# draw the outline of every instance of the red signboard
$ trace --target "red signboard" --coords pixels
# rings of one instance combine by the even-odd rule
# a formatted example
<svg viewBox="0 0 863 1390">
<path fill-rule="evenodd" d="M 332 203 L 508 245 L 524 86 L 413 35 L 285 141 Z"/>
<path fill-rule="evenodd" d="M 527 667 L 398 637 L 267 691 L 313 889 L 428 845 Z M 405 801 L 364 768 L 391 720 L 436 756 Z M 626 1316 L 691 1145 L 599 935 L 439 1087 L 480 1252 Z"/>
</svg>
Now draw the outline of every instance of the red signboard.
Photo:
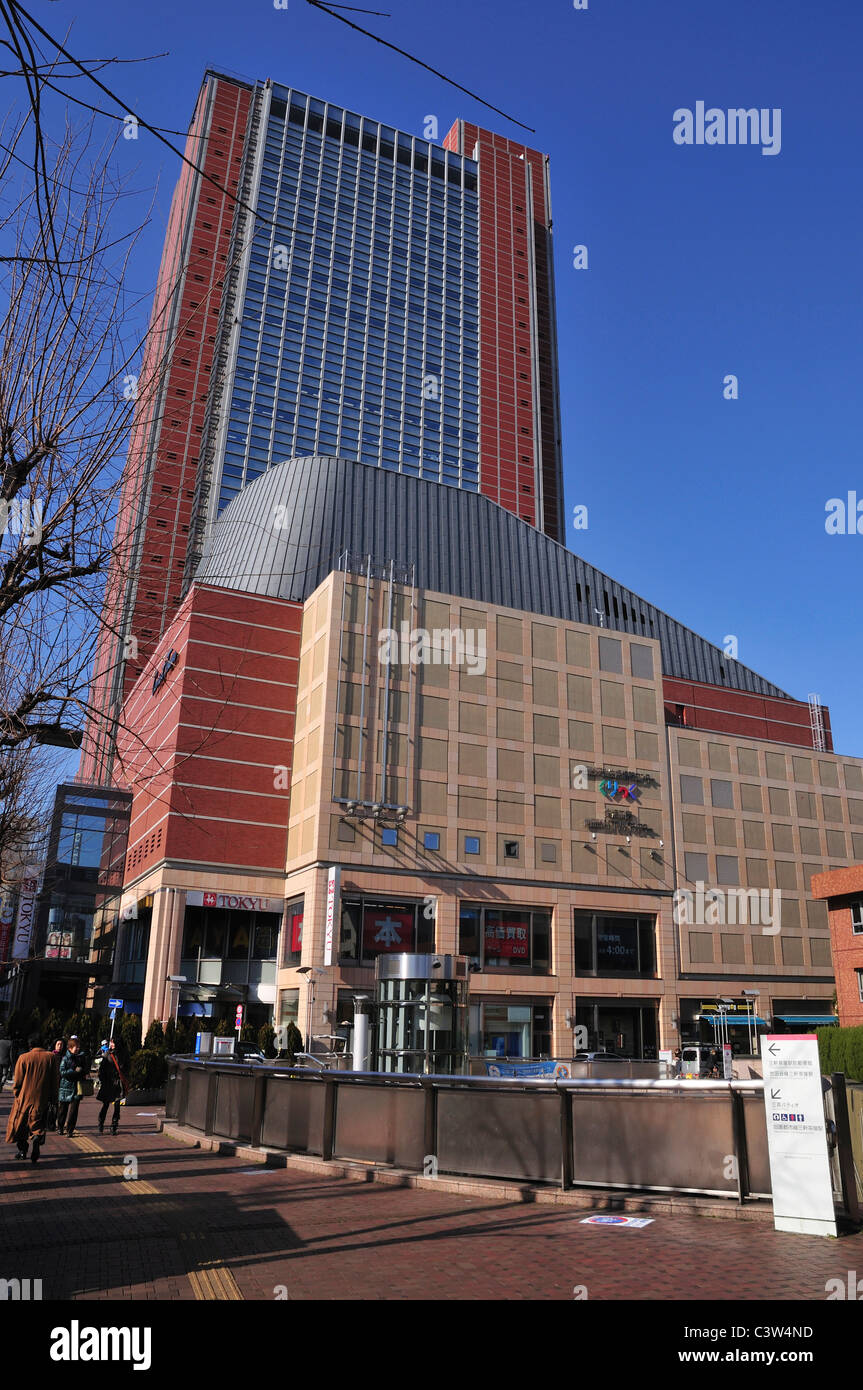
<svg viewBox="0 0 863 1390">
<path fill-rule="evenodd" d="M 304 913 L 302 911 L 291 914 L 290 919 L 290 949 L 292 953 L 300 953 L 302 944 L 303 921 Z"/>
<path fill-rule="evenodd" d="M 509 921 L 504 925 L 496 925 L 486 920 L 484 940 L 486 958 L 492 957 L 505 958 L 516 960 L 530 960 L 530 938 L 529 923 L 525 921 L 514 922 Z"/>
<path fill-rule="evenodd" d="M 364 954 L 372 953 L 411 952 L 413 947 L 414 912 L 388 909 L 378 909 L 366 908 L 364 913 L 363 932 L 363 944 Z"/>
</svg>

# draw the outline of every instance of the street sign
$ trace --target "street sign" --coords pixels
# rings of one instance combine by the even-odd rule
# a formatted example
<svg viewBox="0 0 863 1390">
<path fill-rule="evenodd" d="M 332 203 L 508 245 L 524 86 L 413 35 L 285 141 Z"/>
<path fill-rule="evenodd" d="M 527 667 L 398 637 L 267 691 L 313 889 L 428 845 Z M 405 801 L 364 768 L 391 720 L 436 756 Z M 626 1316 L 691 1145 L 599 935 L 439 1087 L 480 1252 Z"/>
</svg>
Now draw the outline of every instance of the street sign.
<svg viewBox="0 0 863 1390">
<path fill-rule="evenodd" d="M 723 1079 L 728 1080 L 733 1079 L 733 1072 L 732 1049 L 731 1045 L 726 1043 L 722 1046 L 723 1060 Z"/>
<path fill-rule="evenodd" d="M 124 1000 L 115 998 L 113 999 L 109 999 L 108 1004 L 110 1009 L 118 1009 L 122 1010 L 124 1006 Z"/>
<path fill-rule="evenodd" d="M 814 1034 L 763 1035 L 761 1039 L 768 1143 L 775 1229 L 787 1232 L 836 1236 L 837 1232 L 824 1111 L 822 1082 L 817 1040 Z"/>
<path fill-rule="evenodd" d="M 243 1005 L 238 1005 L 236 1010 L 235 1025 L 235 1029 L 241 1029 L 243 1021 Z"/>
</svg>

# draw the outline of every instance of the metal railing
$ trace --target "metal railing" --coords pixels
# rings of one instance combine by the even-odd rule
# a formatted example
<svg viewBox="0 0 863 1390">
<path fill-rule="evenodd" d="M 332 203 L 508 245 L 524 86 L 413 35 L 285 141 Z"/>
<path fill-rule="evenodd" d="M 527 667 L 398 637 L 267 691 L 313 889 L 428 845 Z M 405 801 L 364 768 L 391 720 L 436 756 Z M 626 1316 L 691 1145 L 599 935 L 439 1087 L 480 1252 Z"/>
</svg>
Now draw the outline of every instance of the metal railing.
<svg viewBox="0 0 863 1390">
<path fill-rule="evenodd" d="M 342 1072 L 171 1057 L 165 1117 L 204 1134 L 270 1149 L 389 1165 L 431 1176 L 462 1175 L 581 1187 L 711 1195 L 737 1200 L 770 1199 L 771 1188 L 762 1082 L 625 1079 L 527 1080 Z M 845 1076 L 833 1075 L 828 1086 L 828 1115 L 833 1117 L 831 1151 L 835 1201 L 852 1219 L 857 1217 Z"/>
</svg>

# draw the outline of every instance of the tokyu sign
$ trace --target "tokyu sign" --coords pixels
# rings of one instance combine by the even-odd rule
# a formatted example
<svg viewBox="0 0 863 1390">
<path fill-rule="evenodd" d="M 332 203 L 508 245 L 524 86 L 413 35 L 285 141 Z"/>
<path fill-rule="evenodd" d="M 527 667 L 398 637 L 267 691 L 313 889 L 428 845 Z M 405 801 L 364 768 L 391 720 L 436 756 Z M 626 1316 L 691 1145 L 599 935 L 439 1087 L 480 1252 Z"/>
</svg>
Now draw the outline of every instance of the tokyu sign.
<svg viewBox="0 0 863 1390">
<path fill-rule="evenodd" d="M 284 906 L 283 900 L 250 895 L 226 893 L 203 890 L 191 890 L 186 892 L 186 905 L 257 912 L 270 912 L 281 913 Z"/>
</svg>

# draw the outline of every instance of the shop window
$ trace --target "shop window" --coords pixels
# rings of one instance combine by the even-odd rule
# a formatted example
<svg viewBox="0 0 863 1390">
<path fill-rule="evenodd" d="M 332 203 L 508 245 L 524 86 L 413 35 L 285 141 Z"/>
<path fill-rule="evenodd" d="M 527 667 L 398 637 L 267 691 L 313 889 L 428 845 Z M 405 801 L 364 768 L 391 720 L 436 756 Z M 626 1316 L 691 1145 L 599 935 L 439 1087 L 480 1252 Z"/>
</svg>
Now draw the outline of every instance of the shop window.
<svg viewBox="0 0 863 1390">
<path fill-rule="evenodd" d="M 299 965 L 301 958 L 304 909 L 304 899 L 300 898 L 287 905 L 285 916 L 285 932 L 284 965 Z"/>
<path fill-rule="evenodd" d="M 472 1022 L 471 1052 L 485 1057 L 510 1058 L 540 1058 L 551 1054 L 551 1006 L 548 1002 L 520 1001 L 516 1004 L 510 1001 L 483 1000 L 476 1008 Z"/>
<path fill-rule="evenodd" d="M 656 978 L 655 918 L 622 914 L 607 915 L 576 912 L 574 916 L 575 942 L 575 963 L 577 975 L 623 975 Z"/>
<path fill-rule="evenodd" d="M 460 910 L 459 939 L 459 954 L 466 955 L 483 970 L 528 970 L 545 973 L 550 969 L 551 947 L 551 914 L 547 911 L 534 911 L 528 908 L 507 910 L 465 904 Z"/>
<path fill-rule="evenodd" d="M 378 956 L 402 952 L 428 953 L 434 950 L 435 919 L 426 917 L 423 903 L 409 900 L 383 900 L 370 897 L 343 901 L 339 954 L 342 961 L 357 964 L 371 964 Z"/>
</svg>

